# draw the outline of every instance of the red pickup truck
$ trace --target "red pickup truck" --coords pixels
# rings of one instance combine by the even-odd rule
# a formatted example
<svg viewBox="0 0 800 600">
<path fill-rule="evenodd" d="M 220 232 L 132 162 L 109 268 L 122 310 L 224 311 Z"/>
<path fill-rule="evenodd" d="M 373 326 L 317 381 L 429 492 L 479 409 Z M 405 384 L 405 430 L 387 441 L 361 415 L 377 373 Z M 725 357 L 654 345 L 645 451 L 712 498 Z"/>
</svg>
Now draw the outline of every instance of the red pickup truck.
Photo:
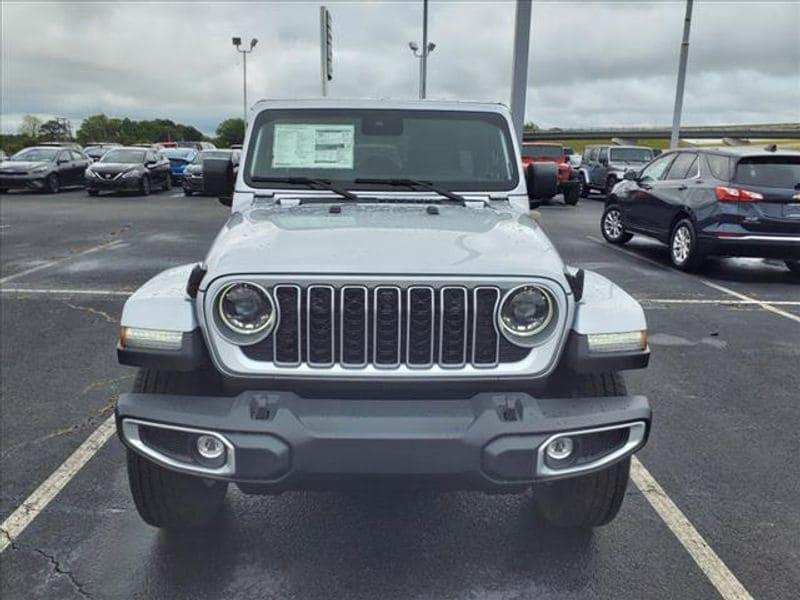
<svg viewBox="0 0 800 600">
<path fill-rule="evenodd" d="M 573 206 L 577 204 L 580 196 L 580 183 L 575 172 L 569 163 L 564 151 L 564 147 L 560 144 L 554 143 L 523 143 L 521 150 L 523 169 L 532 162 L 551 162 L 557 164 L 558 176 L 558 192 L 563 194 L 565 203 Z"/>
</svg>

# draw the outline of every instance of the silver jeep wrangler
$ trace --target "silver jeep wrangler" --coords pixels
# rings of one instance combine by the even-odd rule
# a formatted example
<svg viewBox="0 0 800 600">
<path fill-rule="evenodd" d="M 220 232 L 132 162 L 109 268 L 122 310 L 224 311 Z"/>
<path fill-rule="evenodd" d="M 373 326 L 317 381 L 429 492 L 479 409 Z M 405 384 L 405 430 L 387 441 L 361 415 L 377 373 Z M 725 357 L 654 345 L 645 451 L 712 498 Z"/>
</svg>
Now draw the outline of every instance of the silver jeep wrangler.
<svg viewBox="0 0 800 600">
<path fill-rule="evenodd" d="M 424 102 L 262 101 L 253 108 L 238 172 L 224 158 L 204 161 L 205 187 L 233 209 L 203 262 L 169 269 L 144 284 L 125 304 L 118 353 L 120 363 L 140 367 L 132 393 L 121 395 L 115 412 L 119 436 L 127 448 L 129 483 L 138 511 L 147 524 L 168 528 L 200 526 L 215 516 L 231 482 L 250 495 L 374 483 L 520 493 L 532 488 L 536 509 L 551 523 L 590 528 L 613 520 L 625 495 L 631 455 L 646 443 L 652 416 L 646 397 L 627 395 L 619 371 L 646 367 L 649 358 L 644 311 L 634 299 L 601 275 L 567 266 L 528 210 L 528 190 L 538 185 L 536 168 L 521 174 L 520 152 L 507 109 L 500 105 Z"/>
</svg>

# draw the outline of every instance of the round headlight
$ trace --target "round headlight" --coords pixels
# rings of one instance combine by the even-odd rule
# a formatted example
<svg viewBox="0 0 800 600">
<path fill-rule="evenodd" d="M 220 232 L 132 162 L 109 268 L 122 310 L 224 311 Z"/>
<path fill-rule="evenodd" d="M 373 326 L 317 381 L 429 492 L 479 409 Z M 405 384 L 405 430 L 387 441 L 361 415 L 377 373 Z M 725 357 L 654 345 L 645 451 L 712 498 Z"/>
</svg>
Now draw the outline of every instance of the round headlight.
<svg viewBox="0 0 800 600">
<path fill-rule="evenodd" d="M 235 333 L 242 335 L 252 335 L 260 333 L 273 325 L 275 318 L 275 310 L 272 299 L 263 288 L 255 284 L 243 282 L 238 282 L 227 287 L 219 294 L 217 303 L 219 316 L 222 322 Z"/>
<path fill-rule="evenodd" d="M 500 308 L 499 321 L 503 330 L 513 338 L 528 338 L 542 332 L 552 320 L 553 314 L 553 301 L 549 293 L 542 288 L 531 285 L 526 285 L 512 290 L 505 298 Z"/>
</svg>

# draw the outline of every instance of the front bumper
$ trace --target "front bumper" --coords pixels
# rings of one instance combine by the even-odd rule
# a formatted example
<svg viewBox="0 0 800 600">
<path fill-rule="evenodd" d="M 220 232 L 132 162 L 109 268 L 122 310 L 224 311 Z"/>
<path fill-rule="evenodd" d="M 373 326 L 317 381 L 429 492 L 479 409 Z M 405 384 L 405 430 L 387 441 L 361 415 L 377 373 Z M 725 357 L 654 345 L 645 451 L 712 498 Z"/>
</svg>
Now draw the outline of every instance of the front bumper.
<svg viewBox="0 0 800 600">
<path fill-rule="evenodd" d="M 5 189 L 19 189 L 40 190 L 45 187 L 45 179 L 49 172 L 42 173 L 44 174 L 8 175 L 0 175 L 0 188 Z"/>
<path fill-rule="evenodd" d="M 115 179 L 91 178 L 85 177 L 85 186 L 87 190 L 96 191 L 136 191 L 140 189 L 142 180 L 138 177 L 119 177 Z"/>
<path fill-rule="evenodd" d="M 204 189 L 203 184 L 203 177 L 192 177 L 184 176 L 182 180 L 182 184 L 184 189 L 188 190 L 193 192 L 202 193 Z"/>
<path fill-rule="evenodd" d="M 536 481 L 575 476 L 602 469 L 634 453 L 646 443 L 651 417 L 648 401 L 643 396 L 543 399 L 520 393 L 485 393 L 458 400 L 424 399 L 390 400 L 307 399 L 290 392 L 247 391 L 232 397 L 186 396 L 138 393 L 122 394 L 116 409 L 118 434 L 125 445 L 163 467 L 200 476 L 257 485 L 265 493 L 329 486 L 334 481 L 379 477 L 423 479 L 458 489 L 517 490 Z M 227 448 L 225 464 L 211 468 L 191 456 L 197 435 L 210 434 L 219 438 Z M 543 450 L 556 434 L 568 434 L 576 441 L 578 458 L 572 464 L 553 467 Z"/>
</svg>

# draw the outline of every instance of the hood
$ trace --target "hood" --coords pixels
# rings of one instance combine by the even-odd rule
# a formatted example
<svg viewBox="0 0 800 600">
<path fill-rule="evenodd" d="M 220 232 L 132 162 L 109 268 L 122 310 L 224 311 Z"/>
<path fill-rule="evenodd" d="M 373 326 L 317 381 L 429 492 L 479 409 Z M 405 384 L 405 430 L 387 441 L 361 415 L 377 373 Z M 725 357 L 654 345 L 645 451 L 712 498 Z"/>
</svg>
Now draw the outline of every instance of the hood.
<svg viewBox="0 0 800 600">
<path fill-rule="evenodd" d="M 340 214 L 330 214 L 328 204 L 285 207 L 276 205 L 254 206 L 240 213 L 234 213 L 219 233 L 206 259 L 209 280 L 222 275 L 252 273 L 310 274 L 314 273 L 412 275 L 540 275 L 562 281 L 564 266 L 560 256 L 534 220 L 529 216 L 488 208 L 479 209 L 452 205 L 439 205 L 439 214 L 428 214 L 425 205 L 372 204 L 350 205 L 344 203 Z"/>
<path fill-rule="evenodd" d="M 0 169 L 7 171 L 22 172 L 26 172 L 39 167 L 50 166 L 50 161 L 3 161 L 0 165 Z"/>
</svg>

